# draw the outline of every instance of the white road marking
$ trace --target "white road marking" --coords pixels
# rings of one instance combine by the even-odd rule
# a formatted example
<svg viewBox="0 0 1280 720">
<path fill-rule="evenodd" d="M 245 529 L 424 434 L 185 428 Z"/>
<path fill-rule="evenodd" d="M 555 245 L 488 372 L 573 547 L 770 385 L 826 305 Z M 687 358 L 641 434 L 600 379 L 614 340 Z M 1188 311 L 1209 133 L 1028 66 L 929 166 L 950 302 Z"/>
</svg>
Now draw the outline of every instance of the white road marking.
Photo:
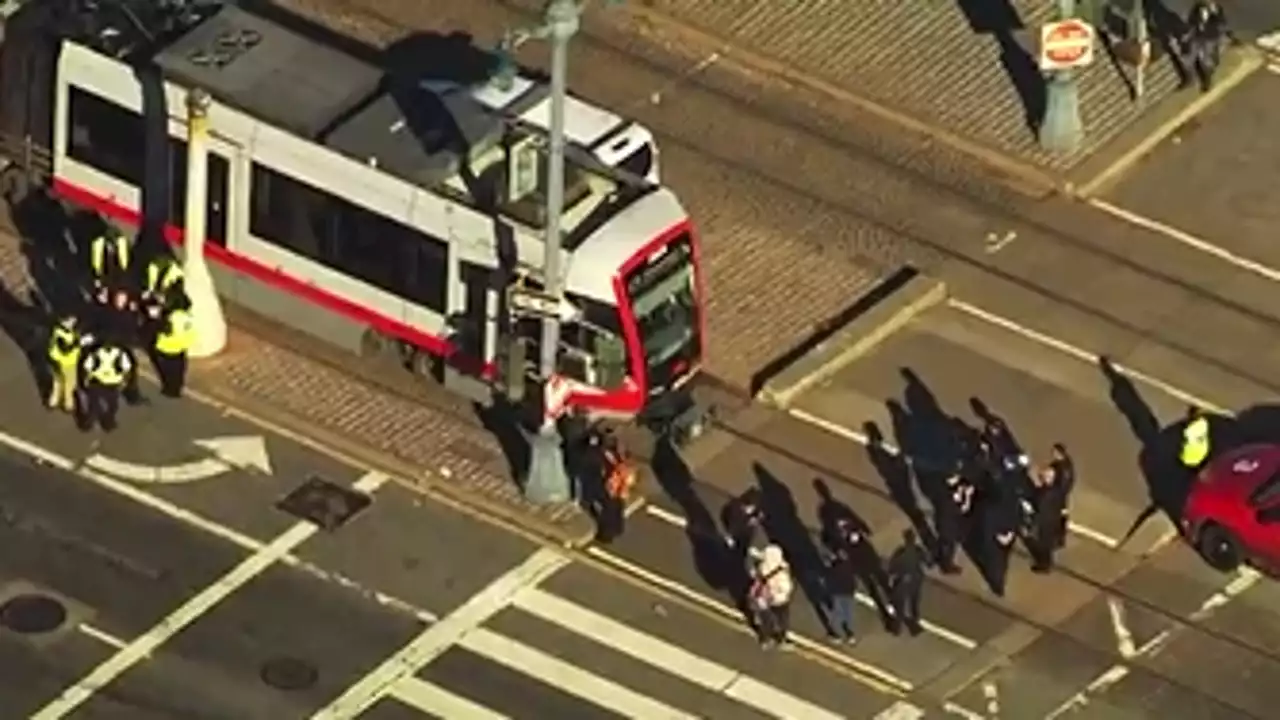
<svg viewBox="0 0 1280 720">
<path fill-rule="evenodd" d="M 1108 600 L 1108 607 L 1113 631 L 1117 641 L 1117 648 L 1121 656 L 1126 659 L 1131 659 L 1137 655 L 1137 648 L 1132 633 L 1127 624 L 1126 612 L 1121 600 L 1111 596 Z"/>
<path fill-rule="evenodd" d="M 726 619 L 741 621 L 743 616 L 737 609 L 692 589 L 682 584 L 615 555 L 597 546 L 587 546 L 585 553 L 600 562 L 612 566 L 617 570 L 699 606 Z M 868 663 L 863 662 L 803 636 L 793 635 L 793 643 L 808 652 L 848 668 L 857 680 L 882 693 L 901 696 L 913 689 L 912 683 L 888 671 Z"/>
<path fill-rule="evenodd" d="M 881 711 L 874 716 L 873 720 L 920 720 L 925 717 L 925 713 L 923 709 L 918 706 L 908 702 L 899 700 L 889 707 Z"/>
<path fill-rule="evenodd" d="M 31 716 L 30 720 L 60 720 L 68 715 L 108 684 L 147 657 L 170 639 L 285 557 L 319 531 L 319 526 L 304 521 L 296 524 L 213 584 L 202 591 L 62 693 L 59 697 Z M 371 493 L 389 481 L 389 476 L 371 471 L 352 487 L 360 492 Z"/>
<path fill-rule="evenodd" d="M 87 623 L 80 623 L 76 628 L 80 633 L 97 641 L 119 650 L 123 650 L 128 647 L 128 642 L 116 636 Z"/>
<path fill-rule="evenodd" d="M 1002 250 L 1017 239 L 1017 233 L 1014 231 L 1007 231 L 1002 235 L 992 232 L 988 233 L 985 238 L 984 247 L 984 253 L 991 255 L 996 254 Z"/>
<path fill-rule="evenodd" d="M 946 303 L 951 308 L 1040 344 L 1091 364 L 1096 364 L 1101 360 L 1100 356 L 1059 339 L 1025 326 L 1014 321 L 955 298 L 949 298 Z M 1194 394 L 1154 377 L 1117 363 L 1113 363 L 1113 367 L 1121 374 L 1131 379 L 1150 386 L 1189 405 L 1195 405 L 1209 411 L 1222 414 L 1229 414 L 1228 410 Z"/>
<path fill-rule="evenodd" d="M 585 670 L 537 649 L 483 628 L 478 628 L 460 638 L 459 645 L 470 651 L 625 717 L 641 719 L 656 718 L 688 720 L 697 720 L 698 716 L 687 713 Z"/>
<path fill-rule="evenodd" d="M 1000 714 L 999 689 L 997 683 L 993 681 L 985 681 L 982 686 L 983 697 L 986 702 L 987 717 L 991 720 L 998 718 Z"/>
<path fill-rule="evenodd" d="M 1183 230 L 1100 199 L 1091 198 L 1086 201 L 1093 207 L 1136 226 L 1155 232 L 1205 254 L 1274 282 L 1280 282 L 1280 271 L 1264 264 L 1232 252 Z"/>
<path fill-rule="evenodd" d="M 507 716 L 495 712 L 481 705 L 438 686 L 411 675 L 401 678 L 388 689 L 387 695 L 414 708 L 438 718 L 455 718 L 459 720 L 513 720 Z"/>
<path fill-rule="evenodd" d="M 842 717 L 736 670 L 704 658 L 663 640 L 635 630 L 626 625 L 580 605 L 534 588 L 517 597 L 513 606 L 541 619 L 708 690 L 726 696 L 774 717 L 838 720 Z"/>
<path fill-rule="evenodd" d="M 411 675 L 477 629 L 485 622 L 510 605 L 522 590 L 535 586 L 569 563 L 567 556 L 543 547 L 520 565 L 508 571 L 469 599 L 465 603 L 433 625 L 351 687 L 341 696 L 312 716 L 312 720 L 352 720 L 358 717 L 383 696 L 390 686 L 406 676 Z"/>
<path fill-rule="evenodd" d="M 976 641 L 958 632 L 922 619 L 922 627 L 928 632 L 937 636 L 942 639 L 965 649 L 974 649 L 979 645 Z M 687 528 L 687 519 L 675 513 L 650 503 L 644 506 L 644 512 L 654 518 L 682 529 Z M 872 608 L 876 608 L 874 600 L 863 593 L 858 593 L 856 597 L 860 604 Z"/>
<path fill-rule="evenodd" d="M 1252 587 L 1262 578 L 1261 574 L 1249 568 L 1243 568 L 1226 586 L 1206 599 L 1197 610 L 1187 616 L 1191 623 L 1202 622 L 1214 612 Z M 1068 700 L 1047 716 L 1045 720 L 1055 720 L 1069 711 L 1087 705 L 1091 696 L 1099 693 L 1117 683 L 1129 674 L 1130 668 L 1123 664 L 1116 664 L 1101 674 L 1083 690 Z M 1134 650 L 1129 658 L 1152 657 L 1159 653 L 1184 627 L 1174 627 L 1163 630 L 1150 640 Z"/>
<path fill-rule="evenodd" d="M 831 434 L 848 439 L 865 447 L 870 444 L 869 438 L 862 432 L 845 426 L 799 408 L 794 407 L 786 409 L 787 413 L 796 419 L 819 428 Z M 1100 531 L 1073 520 L 1068 522 L 1068 529 L 1074 533 L 1112 549 L 1118 548 L 1121 544 L 1120 540 Z M 894 455 L 901 455 L 901 449 L 889 441 L 880 441 L 880 447 Z"/>
<path fill-rule="evenodd" d="M 982 714 L 966 708 L 952 701 L 946 701 L 943 706 L 943 710 L 950 714 L 956 715 L 967 720 L 989 720 Z"/>
<path fill-rule="evenodd" d="M 1280 75 L 1280 62 L 1272 61 L 1267 64 L 1266 68 L 1270 73 Z"/>
</svg>

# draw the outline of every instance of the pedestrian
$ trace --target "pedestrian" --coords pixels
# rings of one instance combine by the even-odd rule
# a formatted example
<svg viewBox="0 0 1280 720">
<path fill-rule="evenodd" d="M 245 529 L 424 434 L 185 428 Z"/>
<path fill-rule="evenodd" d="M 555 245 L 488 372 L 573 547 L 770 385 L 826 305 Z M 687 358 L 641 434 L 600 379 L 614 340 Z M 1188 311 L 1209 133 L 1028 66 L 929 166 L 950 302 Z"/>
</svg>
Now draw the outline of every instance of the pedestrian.
<svg viewBox="0 0 1280 720">
<path fill-rule="evenodd" d="M 183 303 L 170 306 L 165 314 L 152 343 L 152 360 L 160 381 L 162 395 L 172 398 L 181 397 L 188 366 L 188 352 L 194 340 L 194 330 L 193 321 L 189 309 Z"/>
<path fill-rule="evenodd" d="M 851 645 L 856 643 L 854 628 L 854 613 L 856 592 L 858 583 L 858 572 L 847 549 L 843 547 L 830 554 L 827 566 L 827 575 L 825 585 L 827 593 L 827 604 L 824 609 L 828 637 L 831 642 L 840 642 Z"/>
<path fill-rule="evenodd" d="M 1060 496 L 1061 512 L 1057 545 L 1059 549 L 1065 546 L 1070 524 L 1070 498 L 1075 486 L 1075 473 L 1074 462 L 1064 443 L 1055 443 L 1051 449 L 1051 460 L 1047 469 L 1053 476 L 1053 487 Z"/>
<path fill-rule="evenodd" d="M 1030 466 L 1030 459 L 1014 437 L 1002 418 L 989 417 L 984 425 L 984 439 L 991 454 L 991 460 L 1000 483 L 1009 485 L 1019 492 L 1023 491 L 1028 483 L 1027 472 Z"/>
<path fill-rule="evenodd" d="M 850 568 L 856 579 L 865 589 L 885 621 L 886 626 L 892 630 L 896 629 L 897 621 L 890 595 L 889 577 L 878 553 L 869 538 L 869 530 L 849 519 L 839 519 L 831 533 L 822 537 L 829 554 L 843 552 L 848 556 Z"/>
<path fill-rule="evenodd" d="M 728 509 L 726 527 L 730 542 L 737 553 L 745 559 L 748 551 L 762 532 L 764 515 L 759 487 L 751 487 L 733 501 Z"/>
<path fill-rule="evenodd" d="M 1229 27 L 1225 11 L 1216 0 L 1195 0 L 1186 20 L 1187 34 L 1184 42 L 1191 55 L 1190 63 L 1200 79 L 1202 91 L 1207 92 L 1212 88 L 1214 76 L 1220 64 L 1223 43 L 1229 40 L 1234 44 L 1238 42 Z"/>
<path fill-rule="evenodd" d="M 983 573 L 993 593 L 1001 598 L 1005 593 L 1009 562 L 1015 541 L 1025 522 L 1021 499 L 1013 490 L 1006 486 L 1000 486 L 983 500 L 982 507 L 983 533 L 980 544 L 980 556 Z"/>
<path fill-rule="evenodd" d="M 1032 559 L 1032 571 L 1038 573 L 1050 573 L 1053 567 L 1053 555 L 1060 546 L 1060 538 L 1063 528 L 1062 524 L 1065 498 L 1062 493 L 1055 474 L 1051 467 L 1046 467 L 1034 473 L 1034 516 L 1028 534 L 1028 546 Z"/>
<path fill-rule="evenodd" d="M 889 561 L 889 573 L 891 593 L 895 614 L 900 626 L 904 626 L 910 635 L 915 636 L 922 632 L 920 608 L 926 566 L 930 564 L 928 555 L 918 541 L 914 530 L 909 528 L 903 531 L 903 544 L 894 551 Z"/>
<path fill-rule="evenodd" d="M 957 470 L 946 481 L 939 495 L 934 511 L 934 521 L 937 538 L 936 553 L 936 560 L 939 570 L 945 574 L 959 574 L 961 570 L 954 560 L 960 546 L 968 536 L 969 521 L 975 489 L 972 483 Z"/>
<path fill-rule="evenodd" d="M 753 579 L 749 597 L 761 643 L 766 649 L 775 647 L 786 642 L 789 630 L 791 596 L 794 589 L 794 581 L 783 551 L 778 545 L 770 543 L 753 556 L 758 558 L 752 575 Z"/>
<path fill-rule="evenodd" d="M 75 411 L 78 386 L 78 375 L 84 338 L 80 331 L 78 318 L 72 314 L 62 318 L 52 329 L 47 350 L 50 363 L 51 386 L 47 402 L 48 408 L 71 412 Z"/>
<path fill-rule="evenodd" d="M 116 428 L 119 404 L 122 393 L 128 399 L 137 392 L 137 366 L 132 354 L 124 344 L 107 339 L 89 345 L 83 352 L 80 373 L 82 381 L 83 417 L 86 429 L 91 429 L 96 423 L 109 432 Z"/>
<path fill-rule="evenodd" d="M 1209 419 L 1203 411 L 1193 406 L 1188 408 L 1182 433 L 1182 444 L 1179 456 L 1179 461 L 1188 472 L 1195 473 L 1200 469 L 1209 457 L 1211 450 L 1211 431 Z"/>
<path fill-rule="evenodd" d="M 605 434 L 599 444 L 601 456 L 601 466 L 605 474 L 604 496 L 599 515 L 597 539 L 606 544 L 621 536 L 625 529 L 626 511 L 630 496 L 636 480 L 636 471 L 621 449 L 616 437 L 611 434 Z"/>
</svg>

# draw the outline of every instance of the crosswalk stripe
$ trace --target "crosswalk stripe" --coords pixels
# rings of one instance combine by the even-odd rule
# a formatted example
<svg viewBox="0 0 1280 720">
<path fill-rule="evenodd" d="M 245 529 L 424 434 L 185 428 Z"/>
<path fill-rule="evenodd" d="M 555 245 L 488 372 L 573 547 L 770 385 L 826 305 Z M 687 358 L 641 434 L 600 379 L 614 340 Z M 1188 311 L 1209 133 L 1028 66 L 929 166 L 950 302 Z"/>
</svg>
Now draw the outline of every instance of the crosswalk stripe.
<svg viewBox="0 0 1280 720">
<path fill-rule="evenodd" d="M 646 720 L 661 718 L 665 720 L 697 720 L 697 716 L 686 713 L 529 646 L 483 628 L 479 628 L 461 637 L 459 644 L 463 648 L 625 717 Z"/>
<path fill-rule="evenodd" d="M 493 711 L 468 699 L 455 694 L 434 684 L 422 680 L 414 676 L 407 676 L 399 680 L 389 688 L 388 695 L 417 709 L 437 717 L 461 720 L 512 720 L 507 716 Z"/>
<path fill-rule="evenodd" d="M 515 597 L 514 606 L 520 610 L 711 691 L 726 696 L 777 718 L 804 718 L 808 720 L 842 720 L 843 717 L 748 676 L 738 671 L 694 654 L 680 647 L 632 628 L 604 615 L 536 588 L 528 588 Z"/>
</svg>

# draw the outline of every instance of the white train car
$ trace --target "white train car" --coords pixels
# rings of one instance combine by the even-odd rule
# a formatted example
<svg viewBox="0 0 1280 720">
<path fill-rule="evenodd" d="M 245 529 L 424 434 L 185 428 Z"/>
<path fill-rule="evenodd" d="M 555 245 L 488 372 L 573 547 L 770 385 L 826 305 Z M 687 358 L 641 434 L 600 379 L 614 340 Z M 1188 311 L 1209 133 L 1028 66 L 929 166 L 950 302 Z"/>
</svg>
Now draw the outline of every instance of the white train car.
<svg viewBox="0 0 1280 720">
<path fill-rule="evenodd" d="M 127 57 L 78 40 L 64 40 L 58 52 L 53 103 L 53 186 L 58 196 L 179 244 L 184 212 L 187 95 L 195 87 L 212 94 L 207 244 L 220 292 L 235 303 L 358 352 L 398 354 L 413 369 L 481 400 L 490 397 L 496 367 L 514 344 L 537 344 L 537 323 L 508 307 L 513 287 L 538 288 L 543 255 L 543 134 L 478 102 L 473 88 L 390 83 L 379 68 L 230 4 L 197 21 L 160 47 Z M 591 417 L 632 418 L 682 385 L 702 366 L 705 333 L 697 238 L 686 212 L 671 191 L 601 165 L 579 152 L 568 161 L 563 247 L 568 302 L 560 371 L 570 410 Z"/>
</svg>

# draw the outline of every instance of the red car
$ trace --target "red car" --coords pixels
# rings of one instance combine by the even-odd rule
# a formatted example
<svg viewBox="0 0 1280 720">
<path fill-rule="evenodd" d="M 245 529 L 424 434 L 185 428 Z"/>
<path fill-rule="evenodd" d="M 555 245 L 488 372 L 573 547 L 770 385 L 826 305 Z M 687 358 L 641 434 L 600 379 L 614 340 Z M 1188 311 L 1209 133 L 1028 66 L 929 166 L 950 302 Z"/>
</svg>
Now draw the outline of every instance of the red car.
<svg viewBox="0 0 1280 720">
<path fill-rule="evenodd" d="M 1190 492 L 1183 512 L 1182 529 L 1185 537 L 1212 567 L 1225 572 L 1234 570 L 1244 563 L 1273 572 L 1280 570 L 1280 444 L 1254 444 L 1241 447 L 1212 460 L 1199 474 Z"/>
</svg>

